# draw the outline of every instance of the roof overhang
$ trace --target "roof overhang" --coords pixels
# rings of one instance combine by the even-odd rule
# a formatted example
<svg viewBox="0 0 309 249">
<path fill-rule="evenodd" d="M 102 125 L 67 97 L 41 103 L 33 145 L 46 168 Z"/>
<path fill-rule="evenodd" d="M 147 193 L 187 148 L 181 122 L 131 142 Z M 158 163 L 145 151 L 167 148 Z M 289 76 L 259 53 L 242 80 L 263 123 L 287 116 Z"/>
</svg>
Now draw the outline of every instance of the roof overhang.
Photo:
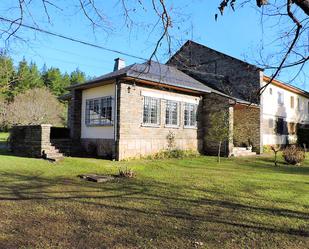
<svg viewBox="0 0 309 249">
<path fill-rule="evenodd" d="M 309 92 L 306 91 L 298 88 L 294 86 L 287 84 L 275 79 L 274 78 L 271 82 L 271 84 L 272 84 L 279 87 L 289 91 L 303 96 L 307 98 L 309 98 Z M 266 83 L 270 81 L 271 79 L 271 77 L 264 75 L 263 79 Z"/>
</svg>

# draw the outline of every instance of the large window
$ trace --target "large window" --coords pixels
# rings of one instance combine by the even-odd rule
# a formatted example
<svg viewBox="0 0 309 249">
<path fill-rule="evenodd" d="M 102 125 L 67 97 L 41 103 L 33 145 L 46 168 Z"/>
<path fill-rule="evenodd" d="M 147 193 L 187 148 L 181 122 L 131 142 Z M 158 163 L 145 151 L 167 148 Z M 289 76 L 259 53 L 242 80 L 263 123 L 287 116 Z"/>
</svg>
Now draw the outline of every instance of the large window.
<svg viewBox="0 0 309 249">
<path fill-rule="evenodd" d="M 86 110 L 85 121 L 86 125 L 91 126 L 105 126 L 112 125 L 112 97 L 107 97 L 93 99 L 90 99 L 86 100 Z"/>
<path fill-rule="evenodd" d="M 143 123 L 149 125 L 159 125 L 160 115 L 160 99 L 157 98 L 147 97 L 145 95 L 144 100 L 144 106 L 143 119 Z"/>
<path fill-rule="evenodd" d="M 179 103 L 177 101 L 173 101 L 167 100 L 166 105 L 166 119 L 165 124 L 167 125 L 174 126 L 178 126 L 178 119 L 179 107 Z"/>
<path fill-rule="evenodd" d="M 184 126 L 187 127 L 196 127 L 196 118 L 197 106 L 196 104 L 186 103 L 185 102 L 184 117 Z"/>
</svg>

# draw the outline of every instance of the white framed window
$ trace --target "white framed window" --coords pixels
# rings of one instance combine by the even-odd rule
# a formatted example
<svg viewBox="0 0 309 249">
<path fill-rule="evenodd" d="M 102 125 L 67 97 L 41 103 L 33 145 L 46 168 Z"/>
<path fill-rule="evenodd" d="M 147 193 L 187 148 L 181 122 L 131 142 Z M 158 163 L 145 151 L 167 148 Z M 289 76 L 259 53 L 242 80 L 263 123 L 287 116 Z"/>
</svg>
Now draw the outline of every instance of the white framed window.
<svg viewBox="0 0 309 249">
<path fill-rule="evenodd" d="M 196 121 L 197 114 L 196 116 L 197 110 L 197 104 L 187 103 L 185 103 L 184 110 L 184 126 L 187 127 L 196 127 L 197 125 L 197 119 Z"/>
<path fill-rule="evenodd" d="M 277 100 L 279 105 L 284 105 L 284 93 L 282 91 L 278 91 L 278 99 Z"/>
<path fill-rule="evenodd" d="M 106 97 L 99 98 L 93 99 L 88 99 L 86 100 L 85 119 L 85 124 L 88 126 L 109 126 L 113 124 L 112 113 L 112 101 L 113 103 L 111 95 Z"/>
<path fill-rule="evenodd" d="M 144 100 L 143 119 L 143 124 L 148 125 L 159 125 L 160 123 L 160 100 L 159 98 L 147 97 L 145 95 Z"/>
<path fill-rule="evenodd" d="M 165 124 L 168 126 L 178 126 L 179 124 L 179 102 L 170 100 L 167 100 L 166 103 L 166 109 Z"/>
<path fill-rule="evenodd" d="M 301 111 L 301 102 L 299 96 L 297 99 L 297 110 L 300 111 Z"/>
</svg>

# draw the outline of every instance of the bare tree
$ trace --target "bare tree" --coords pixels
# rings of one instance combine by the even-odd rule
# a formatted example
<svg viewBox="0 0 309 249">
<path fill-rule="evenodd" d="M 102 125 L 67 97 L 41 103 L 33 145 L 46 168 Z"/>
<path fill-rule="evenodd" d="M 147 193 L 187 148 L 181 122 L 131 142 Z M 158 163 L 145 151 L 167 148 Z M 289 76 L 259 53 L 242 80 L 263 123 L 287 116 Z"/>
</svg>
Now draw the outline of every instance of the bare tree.
<svg viewBox="0 0 309 249">
<path fill-rule="evenodd" d="M 261 17 L 279 21 L 276 26 L 281 27 L 284 23 L 282 32 L 274 35 L 274 42 L 280 42 L 281 51 L 269 55 L 277 60 L 268 61 L 261 57 L 257 63 L 267 69 L 274 69 L 268 84 L 279 75 L 280 71 L 287 68 L 295 67 L 302 71 L 309 59 L 308 53 L 309 7 L 309 0 L 286 0 L 282 1 L 252 0 L 217 0 L 220 14 L 223 15 L 226 8 L 231 8 L 237 13 L 237 7 L 247 4 L 255 5 L 256 9 L 261 8 Z M 18 0 L 14 6 L 8 6 L 8 10 L 14 8 L 18 10 L 18 15 L 12 19 L 7 17 L 0 16 L 0 32 L 2 32 L 2 38 L 8 42 L 13 39 L 24 39 L 22 33 L 19 34 L 20 29 L 26 25 L 25 20 L 32 20 L 32 25 L 38 31 L 42 31 L 38 21 L 34 15 L 34 9 L 39 4 L 49 24 L 53 22 L 52 12 L 57 11 L 62 14 L 66 13 L 70 10 L 80 15 L 88 21 L 93 31 L 100 29 L 108 34 L 114 31 L 113 23 L 110 20 L 110 16 L 104 8 L 104 3 L 93 0 L 78 0 L 70 1 L 69 5 L 65 9 L 58 1 L 50 0 Z M 171 54 L 171 49 L 172 43 L 178 43 L 179 33 L 171 36 L 171 31 L 177 29 L 181 26 L 181 22 L 188 21 L 173 6 L 173 2 L 165 0 L 151 0 L 150 3 L 141 0 L 135 1 L 123 0 L 119 0 L 114 7 L 122 12 L 124 25 L 129 28 L 145 26 L 150 27 L 149 33 L 155 32 L 156 41 L 153 45 L 153 49 L 148 58 L 150 60 L 157 57 L 158 50 L 163 47 L 167 50 L 167 54 Z M 144 15 L 153 15 L 157 18 L 153 24 L 139 22 L 137 16 Z M 215 13 L 215 19 L 218 19 L 218 14 Z M 259 91 L 261 92 L 265 89 L 266 85 Z"/>
<path fill-rule="evenodd" d="M 42 124 L 63 125 L 64 121 L 64 114 L 65 116 L 64 108 L 54 95 L 51 94 L 48 89 L 40 88 L 35 88 L 27 91 L 18 95 L 14 99 L 14 101 L 9 103 L 6 108 L 5 123 L 10 126 L 15 125 L 35 125 Z"/>
</svg>

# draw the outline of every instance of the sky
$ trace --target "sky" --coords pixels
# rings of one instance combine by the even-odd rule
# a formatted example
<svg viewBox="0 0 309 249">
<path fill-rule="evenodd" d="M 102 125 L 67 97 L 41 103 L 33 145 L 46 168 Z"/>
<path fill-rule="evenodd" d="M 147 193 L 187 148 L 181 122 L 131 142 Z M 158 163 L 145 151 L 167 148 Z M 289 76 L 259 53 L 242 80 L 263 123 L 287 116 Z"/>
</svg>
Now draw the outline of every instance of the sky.
<svg viewBox="0 0 309 249">
<path fill-rule="evenodd" d="M 29 13 L 24 16 L 24 24 L 35 25 L 43 29 L 104 47 L 147 59 L 151 54 L 162 31 L 159 25 L 155 26 L 158 20 L 149 1 L 143 1 L 144 5 L 140 6 L 136 0 L 126 1 L 129 16 L 134 23 L 131 27 L 129 21 L 125 22 L 126 18 L 120 1 L 100 1 L 97 6 L 104 14 L 103 28 L 98 26 L 94 31 L 87 17 L 82 13 L 78 0 L 65 1 L 57 0 L 51 1 L 58 7 L 48 6 L 49 21 L 40 0 L 33 0 L 28 7 Z M 270 39 L 276 32 L 273 27 L 273 23 L 261 26 L 261 15 L 253 5 L 248 4 L 243 7 L 237 4 L 235 12 L 229 9 L 215 21 L 214 17 L 218 10 L 218 1 L 189 0 L 167 1 L 168 10 L 173 16 L 173 26 L 170 32 L 172 40 L 171 44 L 172 52 L 177 51 L 186 40 L 190 39 L 214 49 L 240 59 L 244 59 L 253 64 L 259 59 L 259 50 L 263 41 Z M 17 62 L 23 58 L 35 62 L 41 69 L 45 63 L 49 67 L 58 67 L 64 72 L 70 72 L 78 68 L 89 76 L 100 76 L 113 70 L 115 58 L 120 57 L 124 59 L 127 65 L 134 63 L 139 63 L 144 61 L 135 58 L 76 43 L 24 28 L 20 28 L 16 34 L 27 41 L 22 43 L 19 39 L 11 39 L 7 45 L 3 36 L 0 40 L 0 48 L 9 48 L 8 53 Z M 13 8 L 17 1 L 9 0 L 0 1 L 0 17 L 13 19 L 18 17 L 18 9 Z M 167 53 L 167 43 L 165 42 L 158 49 L 157 57 L 160 62 L 165 63 L 169 57 Z M 298 77 L 292 84 L 309 90 L 309 84 L 304 77 Z M 293 76 L 294 70 L 286 70 L 278 78 L 284 81 L 289 81 Z M 274 45 L 268 45 L 265 50 L 266 55 L 276 49 Z M 0 22 L 0 28 L 5 27 L 6 23 Z M 94 10 L 88 12 L 94 17 Z M 272 27 L 270 32 L 266 31 L 268 27 Z M 271 74 L 268 70 L 266 73 Z"/>
</svg>

